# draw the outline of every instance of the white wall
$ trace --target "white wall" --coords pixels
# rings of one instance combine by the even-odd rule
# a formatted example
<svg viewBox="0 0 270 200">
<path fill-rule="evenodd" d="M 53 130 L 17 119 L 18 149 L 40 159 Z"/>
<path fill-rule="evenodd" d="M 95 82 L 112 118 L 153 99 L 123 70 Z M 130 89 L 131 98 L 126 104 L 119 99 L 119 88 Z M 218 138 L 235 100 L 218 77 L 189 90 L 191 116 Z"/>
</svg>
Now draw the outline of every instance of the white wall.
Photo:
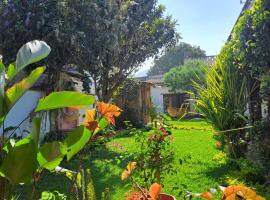
<svg viewBox="0 0 270 200">
<path fill-rule="evenodd" d="M 18 126 L 20 127 L 16 130 L 16 134 L 19 136 L 26 136 L 31 130 L 31 124 L 30 117 L 26 120 L 20 125 L 20 123 L 30 115 L 34 110 L 37 104 L 39 99 L 44 96 L 44 93 L 40 91 L 28 90 L 22 97 L 15 105 L 8 114 L 4 122 L 4 128 L 12 127 L 16 127 Z M 49 129 L 49 118 L 47 113 L 43 113 L 42 118 L 43 116 L 43 119 L 41 129 L 41 133 L 48 133 Z M 2 128 L 1 126 L 0 134 L 2 135 L 3 126 Z M 12 130 L 7 134 L 10 134 L 14 131 Z M 41 136 L 42 139 L 43 134 Z"/>
<path fill-rule="evenodd" d="M 169 92 L 169 88 L 165 86 L 161 86 L 163 87 L 157 85 L 153 85 L 152 87 L 151 85 L 151 95 L 153 103 L 157 109 L 157 112 L 164 113 L 163 102 L 163 95 L 161 94 L 167 93 Z"/>
</svg>

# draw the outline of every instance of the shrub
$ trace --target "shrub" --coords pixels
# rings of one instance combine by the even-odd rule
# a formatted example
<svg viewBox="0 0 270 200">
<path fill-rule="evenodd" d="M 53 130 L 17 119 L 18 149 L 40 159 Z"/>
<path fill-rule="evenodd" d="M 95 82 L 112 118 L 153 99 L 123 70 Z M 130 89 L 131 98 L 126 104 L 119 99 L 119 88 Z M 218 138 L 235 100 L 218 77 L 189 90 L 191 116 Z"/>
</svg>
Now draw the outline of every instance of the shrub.
<svg viewBox="0 0 270 200">
<path fill-rule="evenodd" d="M 136 152 L 134 155 L 134 159 L 137 164 L 137 168 L 139 172 L 138 181 L 140 183 L 145 187 L 149 187 L 152 183 L 156 182 L 160 184 L 163 180 L 165 175 L 169 173 L 175 173 L 173 162 L 174 158 L 174 153 L 170 147 L 170 143 L 173 141 L 173 137 L 167 132 L 165 128 L 162 128 L 153 130 L 146 134 L 136 134 L 136 141 L 140 147 L 140 151 Z"/>
</svg>

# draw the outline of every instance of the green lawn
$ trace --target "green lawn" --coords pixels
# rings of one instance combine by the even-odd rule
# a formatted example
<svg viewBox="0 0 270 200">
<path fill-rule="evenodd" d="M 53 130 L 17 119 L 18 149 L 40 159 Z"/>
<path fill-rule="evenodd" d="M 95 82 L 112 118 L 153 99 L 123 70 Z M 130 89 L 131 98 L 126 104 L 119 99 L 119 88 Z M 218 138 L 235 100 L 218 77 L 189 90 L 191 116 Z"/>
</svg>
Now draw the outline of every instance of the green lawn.
<svg viewBox="0 0 270 200">
<path fill-rule="evenodd" d="M 173 122 L 175 127 L 172 131 L 172 135 L 174 136 L 174 140 L 172 143 L 172 147 L 175 153 L 175 166 L 178 172 L 177 175 L 169 176 L 165 178 L 164 187 L 163 191 L 175 195 L 179 199 L 184 199 L 178 192 L 183 191 L 202 192 L 221 184 L 221 177 L 223 177 L 231 170 L 231 167 L 225 164 L 219 164 L 212 160 L 213 156 L 219 152 L 215 147 L 215 142 L 212 136 L 211 127 L 203 121 L 185 121 L 183 122 Z M 99 200 L 103 190 L 108 187 L 110 188 L 110 196 L 112 200 L 120 200 L 124 199 L 124 194 L 128 191 L 129 187 L 127 183 L 120 180 L 121 173 L 125 167 L 126 163 L 119 163 L 116 158 L 119 158 L 124 153 L 137 151 L 137 147 L 133 137 L 121 137 L 113 139 L 104 146 L 96 147 L 94 151 L 89 152 L 84 158 L 82 164 L 86 167 L 90 167 L 91 168 L 97 200 Z M 45 175 L 37 186 L 37 191 L 46 190 L 58 190 L 66 194 L 70 189 L 69 181 L 58 175 Z M 67 167 L 75 170 L 78 166 L 78 162 L 74 161 L 64 165 Z M 186 161 L 180 164 L 179 160 L 189 157 Z M 120 144 L 123 148 L 114 148 L 115 144 Z M 176 189 L 173 187 L 178 187 L 181 189 Z"/>
<path fill-rule="evenodd" d="M 228 169 L 227 166 L 223 166 L 212 161 L 213 156 L 218 152 L 215 147 L 215 142 L 212 137 L 211 129 L 205 122 L 199 121 L 193 122 L 174 122 L 175 125 L 180 126 L 184 126 L 186 130 L 183 129 L 179 130 L 173 130 L 172 134 L 175 140 L 171 143 L 175 153 L 175 166 L 178 172 L 177 175 L 167 176 L 164 185 L 164 191 L 168 193 L 173 194 L 178 198 L 180 190 L 175 190 L 174 187 L 179 187 L 185 191 L 202 192 L 209 189 L 209 188 L 218 186 L 220 177 L 227 173 Z M 106 168 L 102 159 L 100 160 L 95 160 L 94 163 L 95 174 L 94 178 L 97 183 L 99 189 L 102 183 L 113 183 L 111 190 L 112 199 L 123 199 L 123 196 L 127 190 L 124 183 L 119 180 L 120 174 L 124 167 L 123 165 L 117 165 L 107 164 Z M 124 151 L 136 151 L 137 149 L 133 138 L 119 138 L 109 142 L 108 146 L 111 152 L 120 153 Z M 119 150 L 112 147 L 114 143 L 123 144 L 123 150 Z M 102 171 L 105 171 L 106 177 L 99 181 L 98 177 L 102 176 Z M 191 158 L 180 164 L 179 159 L 183 159 L 189 157 Z M 100 174 L 98 169 L 104 169 L 104 166 L 107 170 L 101 170 Z"/>
</svg>

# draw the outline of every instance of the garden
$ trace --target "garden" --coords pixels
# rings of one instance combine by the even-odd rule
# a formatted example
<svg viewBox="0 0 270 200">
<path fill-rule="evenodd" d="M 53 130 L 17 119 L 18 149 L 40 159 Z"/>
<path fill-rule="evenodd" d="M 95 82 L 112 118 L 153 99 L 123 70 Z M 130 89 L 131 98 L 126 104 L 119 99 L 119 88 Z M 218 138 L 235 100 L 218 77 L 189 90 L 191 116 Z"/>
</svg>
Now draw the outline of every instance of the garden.
<svg viewBox="0 0 270 200">
<path fill-rule="evenodd" d="M 205 52 L 198 47 L 179 42 L 180 36 L 175 29 L 177 22 L 165 14 L 165 8 L 156 1 L 91 1 L 85 0 L 45 1 L 41 0 L 21 1 L 10 0 L 0 2 L 0 125 L 0 200 L 30 200 L 121 200 L 165 200 L 186 199 L 259 200 L 270 199 L 270 24 L 270 2 L 266 0 L 246 1 L 242 11 L 226 43 L 212 63 L 206 62 Z M 171 93 L 183 92 L 190 97 L 180 108 L 168 108 L 164 113 L 158 112 L 150 96 L 141 94 L 143 108 L 135 108 L 135 112 L 129 112 L 119 105 L 116 96 L 127 96 L 128 101 L 136 97 L 135 86 L 139 91 L 140 83 L 146 84 L 150 87 L 160 87 L 146 81 L 133 80 L 132 74 L 144 61 L 159 54 L 166 49 L 164 54 L 154 60 L 155 65 L 150 70 L 149 75 L 164 74 L 164 83 Z M 142 113 L 143 119 L 134 118 L 136 113 Z M 150 102 L 150 108 L 146 108 L 146 102 Z"/>
</svg>

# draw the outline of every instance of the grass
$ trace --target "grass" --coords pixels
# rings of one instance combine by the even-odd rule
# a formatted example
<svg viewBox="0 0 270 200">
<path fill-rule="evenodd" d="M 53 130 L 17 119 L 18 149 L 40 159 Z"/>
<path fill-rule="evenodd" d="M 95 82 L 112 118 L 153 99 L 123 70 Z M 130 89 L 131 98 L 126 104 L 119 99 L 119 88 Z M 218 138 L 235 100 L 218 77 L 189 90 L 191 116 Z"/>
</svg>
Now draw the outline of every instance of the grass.
<svg viewBox="0 0 270 200">
<path fill-rule="evenodd" d="M 198 192 L 202 192 L 207 190 L 210 188 L 214 188 L 221 184 L 221 178 L 227 175 L 233 168 L 227 164 L 221 164 L 211 159 L 219 152 L 215 147 L 215 142 L 212 136 L 211 128 L 206 122 L 199 120 L 191 121 L 173 122 L 174 128 L 172 132 L 174 139 L 172 143 L 172 147 L 175 153 L 175 166 L 177 170 L 177 175 L 169 175 L 165 178 L 163 191 L 175 195 L 179 199 L 183 199 L 183 192 L 187 191 Z M 110 199 L 115 200 L 119 200 L 124 199 L 125 193 L 129 190 L 130 186 L 127 182 L 123 182 L 119 179 L 121 174 L 127 163 L 119 162 L 119 158 L 129 152 L 133 152 L 138 150 L 138 148 L 133 137 L 119 137 L 112 140 L 104 145 L 96 147 L 94 151 L 90 151 L 83 157 L 82 166 L 91 168 L 92 176 L 97 200 L 101 199 L 101 194 L 105 188 L 110 188 Z M 65 178 L 58 175 L 53 175 L 47 173 L 41 180 L 37 187 L 37 191 L 50 190 L 57 190 L 64 193 L 70 193 L 70 182 Z M 67 168 L 75 170 L 78 168 L 78 162 L 74 161 L 69 163 L 64 164 Z M 23 192 L 25 194 L 30 193 L 30 188 L 27 189 L 25 190 L 20 189 L 19 192 Z M 190 158 L 181 163 L 180 161 L 186 158 Z M 116 149 L 115 144 L 119 144 Z"/>
</svg>

